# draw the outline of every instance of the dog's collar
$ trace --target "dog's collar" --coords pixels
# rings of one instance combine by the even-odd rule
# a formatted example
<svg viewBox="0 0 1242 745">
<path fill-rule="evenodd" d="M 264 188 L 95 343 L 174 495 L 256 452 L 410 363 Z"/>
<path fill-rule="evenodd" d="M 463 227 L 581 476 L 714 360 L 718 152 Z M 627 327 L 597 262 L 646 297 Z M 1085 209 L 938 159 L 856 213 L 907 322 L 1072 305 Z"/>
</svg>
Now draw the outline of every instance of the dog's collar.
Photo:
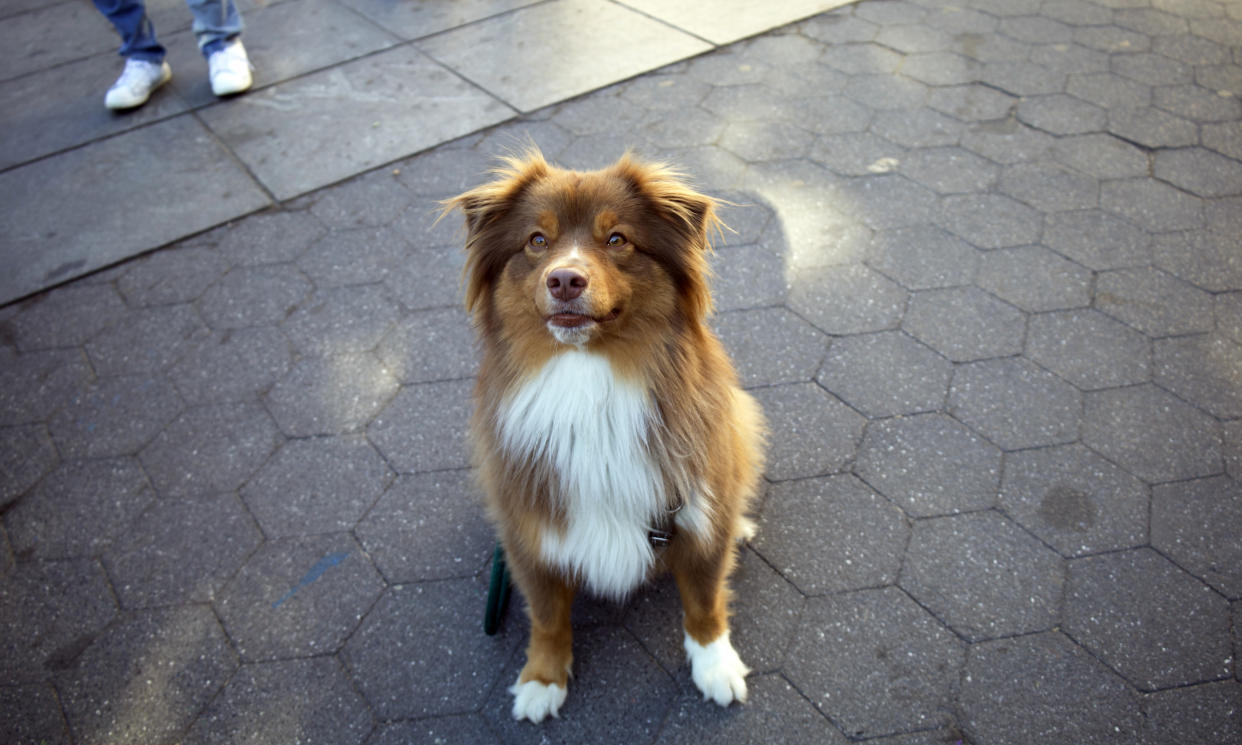
<svg viewBox="0 0 1242 745">
<path fill-rule="evenodd" d="M 685 505 L 685 501 L 679 499 L 676 507 L 664 513 L 660 523 L 648 531 L 648 541 L 655 548 L 665 548 L 670 544 L 676 533 L 676 525 L 674 517 Z"/>
</svg>

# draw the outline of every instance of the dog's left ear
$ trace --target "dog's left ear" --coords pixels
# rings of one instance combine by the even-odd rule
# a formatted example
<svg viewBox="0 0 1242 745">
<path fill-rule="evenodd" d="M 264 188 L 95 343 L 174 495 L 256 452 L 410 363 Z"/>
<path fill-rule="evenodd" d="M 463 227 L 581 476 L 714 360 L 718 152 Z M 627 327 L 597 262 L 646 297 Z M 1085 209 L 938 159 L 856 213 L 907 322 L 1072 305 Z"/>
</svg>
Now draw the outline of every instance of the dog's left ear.
<svg viewBox="0 0 1242 745">
<path fill-rule="evenodd" d="M 546 175 L 550 167 L 537 149 L 531 148 L 522 155 L 503 158 L 501 166 L 493 170 L 494 180 L 442 202 L 441 218 L 459 208 L 464 215 L 467 234 L 465 245 L 467 260 L 463 273 L 466 290 L 465 303 L 468 311 L 475 312 L 491 284 L 502 269 L 511 251 L 506 251 L 503 219 L 530 184 Z"/>
<path fill-rule="evenodd" d="M 702 194 L 690 187 L 681 173 L 665 165 L 640 163 L 627 153 L 615 166 L 619 173 L 631 183 L 633 189 L 642 196 L 654 213 L 661 218 L 668 232 L 653 249 L 664 254 L 666 267 L 670 268 L 688 314 L 700 321 L 713 310 L 708 280 L 710 273 L 706 257 L 711 248 L 711 240 L 720 234 L 725 226 L 716 214 L 717 200 Z"/>
</svg>

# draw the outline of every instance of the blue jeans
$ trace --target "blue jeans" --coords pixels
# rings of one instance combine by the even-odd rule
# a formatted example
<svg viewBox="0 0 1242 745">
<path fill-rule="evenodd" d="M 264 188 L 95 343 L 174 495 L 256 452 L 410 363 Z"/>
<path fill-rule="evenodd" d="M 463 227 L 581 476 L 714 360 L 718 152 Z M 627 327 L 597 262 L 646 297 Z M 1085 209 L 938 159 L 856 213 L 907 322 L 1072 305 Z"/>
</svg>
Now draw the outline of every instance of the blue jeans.
<svg viewBox="0 0 1242 745">
<path fill-rule="evenodd" d="M 143 0 L 94 0 L 95 5 L 114 26 L 121 37 L 122 43 L 119 52 L 122 56 L 156 63 L 164 59 L 165 49 L 157 40 L 154 27 L 147 16 Z M 200 49 L 205 57 L 224 47 L 229 40 L 240 35 L 243 29 L 242 18 L 233 0 L 186 0 L 193 15 L 192 29 Z"/>
</svg>

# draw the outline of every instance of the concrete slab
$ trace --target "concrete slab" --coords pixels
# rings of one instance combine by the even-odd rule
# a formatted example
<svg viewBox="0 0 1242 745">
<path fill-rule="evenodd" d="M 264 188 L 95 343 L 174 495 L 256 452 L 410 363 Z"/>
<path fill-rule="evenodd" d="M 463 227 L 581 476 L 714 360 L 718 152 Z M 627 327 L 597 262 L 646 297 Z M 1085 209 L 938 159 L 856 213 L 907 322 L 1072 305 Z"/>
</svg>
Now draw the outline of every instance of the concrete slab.
<svg viewBox="0 0 1242 745">
<path fill-rule="evenodd" d="M 518 110 L 527 112 L 712 49 L 710 44 L 635 11 L 601 0 L 555 0 L 447 32 L 419 44 L 422 50 Z M 608 29 L 608 37 L 601 38 L 598 29 Z M 610 50 L 607 39 L 615 39 L 616 46 Z M 554 36 L 546 32 L 552 27 L 558 30 Z"/>
<path fill-rule="evenodd" d="M 715 44 L 727 44 L 760 32 L 847 4 L 847 0 L 798 0 L 776 3 L 757 3 L 746 0 L 729 0 L 713 3 L 710 12 L 693 3 L 669 3 L 656 0 L 625 0 L 624 4 L 672 26 L 678 27 Z"/>
<path fill-rule="evenodd" d="M 514 113 L 509 107 L 468 85 L 411 47 L 399 47 L 249 94 L 234 101 L 209 107 L 199 112 L 202 119 L 277 199 L 285 200 L 418 151 L 510 118 Z"/>
<path fill-rule="evenodd" d="M 11 268 L 0 280 L 0 298 L 13 300 L 52 284 L 110 264 L 263 207 L 270 200 L 196 119 L 181 116 L 20 167 L 0 173 L 0 236 L 0 264 Z"/>
</svg>

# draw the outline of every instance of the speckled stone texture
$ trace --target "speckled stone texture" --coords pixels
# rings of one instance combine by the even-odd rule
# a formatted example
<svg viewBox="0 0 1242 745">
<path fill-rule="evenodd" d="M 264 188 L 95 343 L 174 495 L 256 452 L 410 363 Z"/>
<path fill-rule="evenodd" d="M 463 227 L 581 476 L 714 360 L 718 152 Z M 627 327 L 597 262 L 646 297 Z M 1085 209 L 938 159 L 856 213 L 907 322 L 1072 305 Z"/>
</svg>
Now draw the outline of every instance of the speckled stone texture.
<svg viewBox="0 0 1242 745">
<path fill-rule="evenodd" d="M 776 2 L 281 0 L 244 7 L 257 89 L 224 102 L 210 95 L 182 3 L 151 6 L 177 76 L 141 110 L 117 117 L 98 104 L 118 69 L 115 36 L 94 9 L 61 0 L 11 0 L 0 11 L 0 254 L 29 245 L 107 253 L 107 260 L 8 261 L 0 299 L 0 743 L 19 745 L 263 745 L 804 743 L 898 745 L 1242 745 L 1242 249 L 1242 10 L 1225 0 L 861 0 L 830 11 L 822 0 Z M 732 641 L 749 667 L 749 702 L 722 709 L 701 699 L 684 656 L 681 599 L 666 575 L 623 601 L 576 600 L 573 681 L 560 717 L 536 726 L 511 720 L 509 687 L 520 671 L 529 623 L 516 593 L 496 637 L 481 631 L 494 538 L 471 467 L 467 431 L 479 348 L 462 300 L 462 223 L 441 202 L 483 182 L 499 157 L 533 145 L 565 168 L 600 168 L 627 150 L 683 169 L 729 224 L 709 254 L 716 312 L 708 319 L 770 423 L 765 476 L 751 510 L 760 532 L 740 550 L 732 582 Z M 47 282 L 5 296 L 33 271 Z"/>
</svg>

